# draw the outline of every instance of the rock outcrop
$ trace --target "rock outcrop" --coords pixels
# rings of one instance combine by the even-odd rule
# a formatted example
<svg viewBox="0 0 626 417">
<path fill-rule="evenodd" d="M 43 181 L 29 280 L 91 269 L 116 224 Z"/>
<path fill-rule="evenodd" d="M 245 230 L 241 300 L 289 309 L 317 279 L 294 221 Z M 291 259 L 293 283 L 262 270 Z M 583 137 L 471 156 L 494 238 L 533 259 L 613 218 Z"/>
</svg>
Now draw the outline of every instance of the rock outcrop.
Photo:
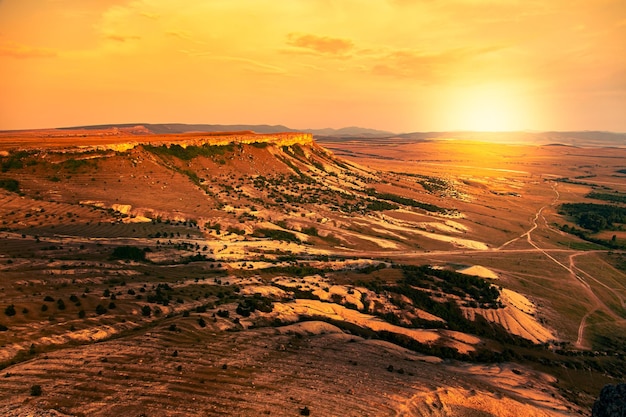
<svg viewBox="0 0 626 417">
<path fill-rule="evenodd" d="M 83 150 L 111 150 L 122 152 L 132 149 L 140 145 L 162 146 L 178 145 L 184 148 L 191 146 L 201 146 L 206 145 L 219 146 L 231 144 L 241 144 L 266 143 L 278 146 L 290 146 L 296 144 L 305 145 L 313 143 L 313 136 L 308 133 L 292 133 L 258 134 L 251 132 L 226 132 L 221 134 L 209 133 L 204 134 L 182 135 L 183 136 L 173 135 L 165 140 L 157 140 L 133 141 L 121 143 L 102 144 L 94 145 L 86 145 L 79 147 Z"/>
</svg>

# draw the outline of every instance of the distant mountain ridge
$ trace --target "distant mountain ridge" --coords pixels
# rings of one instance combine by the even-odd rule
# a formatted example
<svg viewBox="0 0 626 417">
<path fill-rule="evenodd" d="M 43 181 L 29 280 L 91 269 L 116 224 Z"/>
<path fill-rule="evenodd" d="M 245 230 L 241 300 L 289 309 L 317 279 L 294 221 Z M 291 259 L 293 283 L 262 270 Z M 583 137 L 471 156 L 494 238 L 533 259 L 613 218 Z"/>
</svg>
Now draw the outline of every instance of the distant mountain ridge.
<svg viewBox="0 0 626 417">
<path fill-rule="evenodd" d="M 553 131 L 547 132 L 419 132 L 407 133 L 393 136 L 393 138 L 421 141 L 428 140 L 466 140 L 492 142 L 496 143 L 511 144 L 546 145 L 560 145 L 582 147 L 626 147 L 626 133 L 621 133 L 601 131 L 565 131 L 563 132 Z"/>
<path fill-rule="evenodd" d="M 346 137 L 350 136 L 359 137 L 384 137 L 396 135 L 392 132 L 352 126 L 338 129 L 329 128 L 317 129 L 295 129 L 282 125 L 250 125 L 246 124 L 236 125 L 212 124 L 194 124 L 172 123 L 162 124 L 140 123 L 127 123 L 125 124 L 109 124 L 82 126 L 76 126 L 59 128 L 59 130 L 73 130 L 77 129 L 92 130 L 118 128 L 130 128 L 142 126 L 154 134 L 178 134 L 192 132 L 216 132 L 239 131 L 250 131 L 258 133 L 272 133 L 297 132 L 310 133 L 317 136 Z"/>
<path fill-rule="evenodd" d="M 54 129 L 38 129 L 59 131 L 70 130 L 103 130 L 120 129 L 131 135 L 160 134 L 182 134 L 196 132 L 253 132 L 263 134 L 267 134 L 296 132 L 309 133 L 321 142 L 334 142 L 348 140 L 373 140 L 389 142 L 404 141 L 449 140 L 466 140 L 508 144 L 522 144 L 543 146 L 550 145 L 559 145 L 581 147 L 626 147 L 626 133 L 602 131 L 553 131 L 543 132 L 531 131 L 509 132 L 481 132 L 469 131 L 435 132 L 419 132 L 399 133 L 353 126 L 336 129 L 332 128 L 312 129 L 295 129 L 282 125 L 272 125 L 262 124 L 258 125 L 244 124 L 229 125 L 223 124 L 195 124 L 173 123 L 156 124 L 148 123 L 127 123 L 123 124 L 108 124 L 65 127 Z"/>
</svg>

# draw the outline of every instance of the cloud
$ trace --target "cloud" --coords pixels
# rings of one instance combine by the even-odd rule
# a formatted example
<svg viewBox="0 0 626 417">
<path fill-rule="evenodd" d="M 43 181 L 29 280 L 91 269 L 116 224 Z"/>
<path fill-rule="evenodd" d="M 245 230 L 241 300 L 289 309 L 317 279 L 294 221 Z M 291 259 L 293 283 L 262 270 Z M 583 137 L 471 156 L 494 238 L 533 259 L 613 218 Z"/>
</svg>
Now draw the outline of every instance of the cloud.
<svg viewBox="0 0 626 417">
<path fill-rule="evenodd" d="M 41 48 L 33 47 L 26 45 L 14 43 L 8 43 L 0 45 L 0 56 L 4 56 L 23 59 L 34 58 L 48 58 L 55 57 L 58 55 L 56 51 L 48 48 Z"/>
<path fill-rule="evenodd" d="M 168 30 L 167 32 L 166 30 L 166 35 L 178 38 L 184 40 L 192 42 L 198 44 L 205 44 L 205 42 L 200 41 L 194 38 L 189 32 L 182 30 Z"/>
<path fill-rule="evenodd" d="M 379 63 L 375 64 L 372 68 L 373 73 L 377 75 L 406 79 L 414 79 L 423 81 L 425 83 L 432 83 L 446 79 L 449 74 L 455 73 L 458 68 L 464 65 L 469 65 L 468 61 L 477 56 L 502 49 L 500 46 L 492 46 L 479 49 L 473 48 L 459 48 L 439 53 L 425 53 L 413 50 L 395 50 L 383 55 L 378 59 Z"/>
<path fill-rule="evenodd" d="M 136 35 L 126 35 L 112 34 L 108 34 L 103 36 L 105 37 L 103 38 L 119 42 L 124 42 L 137 40 L 141 40 L 141 37 Z"/>
<path fill-rule="evenodd" d="M 351 51 L 354 47 L 353 41 L 347 39 L 335 38 L 310 34 L 304 34 L 290 33 L 287 37 L 287 44 L 291 46 L 308 50 L 316 53 L 328 55 L 344 55 Z"/>
<path fill-rule="evenodd" d="M 139 13 L 141 16 L 152 20 L 157 20 L 161 17 L 159 14 L 155 13 L 147 12 L 148 11 L 143 11 Z"/>
<path fill-rule="evenodd" d="M 225 62 L 232 62 L 244 64 L 243 68 L 250 71 L 271 74 L 287 74 L 286 70 L 280 67 L 268 64 L 252 59 L 240 57 L 219 55 L 214 55 L 210 52 L 206 51 L 180 50 L 180 52 L 192 57 L 204 57 L 208 59 Z"/>
</svg>

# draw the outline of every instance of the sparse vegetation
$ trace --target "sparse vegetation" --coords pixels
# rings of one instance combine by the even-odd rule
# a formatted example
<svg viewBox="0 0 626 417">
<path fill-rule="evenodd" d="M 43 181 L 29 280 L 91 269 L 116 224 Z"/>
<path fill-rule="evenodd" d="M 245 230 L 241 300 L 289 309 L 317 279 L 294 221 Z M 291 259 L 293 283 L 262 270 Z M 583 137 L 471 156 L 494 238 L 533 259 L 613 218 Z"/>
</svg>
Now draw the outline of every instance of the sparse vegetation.
<svg viewBox="0 0 626 417">
<path fill-rule="evenodd" d="M 0 188 L 2 188 L 10 192 L 18 193 L 20 190 L 20 186 L 18 181 L 14 179 L 6 178 L 8 179 L 0 179 Z"/>
<path fill-rule="evenodd" d="M 223 396 L 225 404 L 266 389 L 263 383 L 251 388 L 250 369 L 262 379 L 268 369 L 292 391 L 301 374 L 316 369 L 311 388 L 334 372 L 338 386 L 351 387 L 353 375 L 367 371 L 373 377 L 369 392 L 380 393 L 389 379 L 409 378 L 418 366 L 388 348 L 382 365 L 378 345 L 361 343 L 359 337 L 384 340 L 429 355 L 479 363 L 512 362 L 528 387 L 540 381 L 532 379 L 532 369 L 554 375 L 567 398 L 584 403 L 589 387 L 623 376 L 623 324 L 612 320 L 609 309 L 621 317 L 619 269 L 626 269 L 623 253 L 617 250 L 625 244 L 622 217 L 615 217 L 624 203 L 622 193 L 596 185 L 586 197 L 609 202 L 605 208 L 561 206 L 569 226 L 558 226 L 588 242 L 556 232 L 554 210 L 543 211 L 552 228 L 542 222 L 527 236 L 561 263 L 569 261 L 605 305 L 590 313 L 588 299 L 579 300 L 569 273 L 521 239 L 500 250 L 473 250 L 472 241 L 493 248 L 530 230 L 529 215 L 551 201 L 551 183 L 536 174 L 549 171 L 528 165 L 528 174 L 500 173 L 485 183 L 478 173 L 460 180 L 452 168 L 449 181 L 439 177 L 441 170 L 389 159 L 395 169 L 422 170 L 424 174 L 379 171 L 379 164 L 364 169 L 304 144 L 279 149 L 264 142 L 250 145 L 137 147 L 131 152 L 107 152 L 106 157 L 50 151 L 44 160 L 35 154 L 0 158 L 9 175 L 18 179 L 17 196 L 5 193 L 6 206 L 1 207 L 0 265 L 4 268 L 5 320 L 0 326 L 7 359 L 1 366 L 14 366 L 3 381 L 9 393 L 39 381 L 63 412 L 79 414 L 74 397 L 90 405 L 104 398 L 119 398 L 118 386 L 133 391 L 138 380 L 155 385 L 174 377 L 181 388 L 162 400 L 165 407 L 181 399 L 181 414 L 192 396 L 236 390 L 237 394 Z M 548 328 L 557 327 L 564 342 L 534 345 L 484 317 L 504 312 L 501 286 L 527 294 L 537 309 L 528 315 Z M 288 325 L 307 299 L 320 300 L 326 306 L 333 301 L 350 314 L 373 314 L 399 331 L 378 331 L 346 321 L 312 314 L 301 319 L 327 322 L 347 334 L 341 337 L 318 323 L 274 330 L 257 328 Z M 598 176 L 598 184 L 608 183 L 606 166 L 590 165 L 569 185 L 558 184 L 561 200 L 578 204 L 587 190 L 577 182 Z M 500 282 L 452 272 L 467 264 L 482 264 L 504 272 Z M 441 375 L 459 365 L 452 360 L 443 368 L 419 362 L 419 371 L 426 377 Z M 468 354 L 456 349 L 450 331 L 458 338 L 481 339 Z M 583 344 L 593 350 L 573 349 L 578 324 L 588 312 Z M 51 374 L 67 391 L 67 398 L 59 399 L 57 385 L 46 383 L 46 364 L 53 364 Z M 425 331 L 442 337 L 423 344 L 408 335 Z M 314 414 L 299 398 L 308 398 L 295 392 L 291 407 Z M 518 189 L 528 196 L 518 208 L 509 201 Z M 495 380 L 484 383 L 492 390 L 508 395 Z M 449 197 L 464 214 L 452 219 L 440 215 L 456 214 Z M 402 264 L 435 262 L 444 269 Z M 455 242 L 433 240 L 421 234 L 455 238 Z M 143 396 L 129 412 L 140 415 Z M 551 170 L 567 175 L 559 159 Z M 414 380 L 393 387 L 409 391 Z M 82 372 L 60 373 L 71 365 Z M 342 343 L 350 343 L 348 357 L 342 350 Z M 264 410 L 252 403 L 249 414 Z M 144 380 L 146 365 L 155 370 Z M 114 386 L 99 384 L 116 377 Z M 96 338 L 108 342 L 90 347 Z M 23 373 L 25 360 L 33 373 Z M 461 200 L 460 195 L 467 192 L 473 199 Z M 358 403 L 359 391 L 348 396 Z M 16 354 L 7 346 L 22 346 Z M 472 382 L 459 376 L 461 386 Z M 148 389 L 145 400 L 155 401 Z M 25 385 L 24 374 L 33 378 Z"/>
<path fill-rule="evenodd" d="M 139 261 L 145 261 L 146 256 L 145 251 L 139 248 L 132 246 L 121 246 L 117 247 L 113 250 L 112 257 L 113 259 L 117 259 Z"/>
<path fill-rule="evenodd" d="M 43 392 L 41 385 L 35 384 L 30 386 L 30 395 L 33 396 L 41 396 Z"/>
</svg>

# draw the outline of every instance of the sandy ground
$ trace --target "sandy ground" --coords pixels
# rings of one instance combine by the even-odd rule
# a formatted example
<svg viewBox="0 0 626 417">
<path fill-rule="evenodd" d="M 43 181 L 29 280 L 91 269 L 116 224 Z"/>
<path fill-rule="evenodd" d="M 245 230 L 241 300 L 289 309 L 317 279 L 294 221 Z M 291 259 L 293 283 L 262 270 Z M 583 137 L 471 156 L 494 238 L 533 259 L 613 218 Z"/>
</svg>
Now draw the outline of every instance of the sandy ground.
<svg viewBox="0 0 626 417">
<path fill-rule="evenodd" d="M 463 307 L 463 311 L 465 312 L 469 319 L 473 320 L 476 314 L 480 314 L 488 320 L 501 325 L 508 331 L 513 334 L 523 337 L 536 343 L 544 343 L 558 339 L 554 334 L 537 320 L 536 315 L 536 310 L 534 304 L 524 296 L 506 288 L 501 291 L 501 298 L 504 308 L 494 309 L 474 309 Z"/>
<path fill-rule="evenodd" d="M 442 342 L 446 345 L 456 349 L 462 353 L 468 353 L 475 350 L 474 346 L 482 341 L 476 337 L 456 332 L 419 329 L 410 329 L 390 324 L 373 316 L 355 311 L 333 303 L 328 303 L 317 300 L 298 299 L 291 303 L 275 303 L 271 316 L 287 321 L 295 321 L 304 316 L 321 316 L 350 323 L 376 331 L 387 331 L 408 336 L 421 344 L 431 344 L 435 342 Z"/>
<path fill-rule="evenodd" d="M 499 278 L 497 274 L 491 270 L 482 266 L 478 265 L 467 267 L 456 271 L 464 274 L 476 276 L 484 278 L 493 279 L 497 279 Z"/>
</svg>

